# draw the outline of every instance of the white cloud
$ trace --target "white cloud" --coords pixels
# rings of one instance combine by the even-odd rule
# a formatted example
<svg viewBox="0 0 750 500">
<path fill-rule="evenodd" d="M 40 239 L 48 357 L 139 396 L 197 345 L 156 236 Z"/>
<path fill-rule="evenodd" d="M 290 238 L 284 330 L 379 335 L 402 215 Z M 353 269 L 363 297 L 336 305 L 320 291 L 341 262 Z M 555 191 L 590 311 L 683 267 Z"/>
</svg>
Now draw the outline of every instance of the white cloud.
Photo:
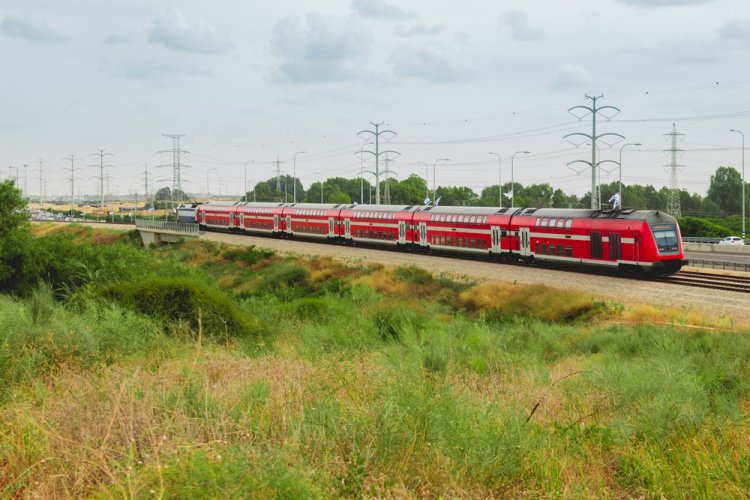
<svg viewBox="0 0 750 500">
<path fill-rule="evenodd" d="M 592 78 L 589 72 L 583 67 L 566 63 L 558 71 L 554 79 L 550 85 L 551 90 L 560 91 L 576 89 L 586 86 L 592 82 Z"/>
<path fill-rule="evenodd" d="M 543 39 L 544 37 L 542 30 L 536 27 L 530 25 L 526 13 L 518 10 L 509 10 L 500 19 L 501 24 L 510 29 L 512 38 L 518 41 L 535 41 Z"/>
<path fill-rule="evenodd" d="M 702 4 L 711 2 L 714 0 L 617 0 L 621 3 L 640 8 L 656 8 L 661 7 L 684 6 Z"/>
<path fill-rule="evenodd" d="M 369 54 L 374 39 L 364 27 L 348 21 L 341 21 L 331 17 L 309 13 L 302 22 L 297 17 L 289 17 L 277 22 L 272 31 L 271 44 L 274 50 L 282 59 L 278 69 L 280 79 L 300 83 L 333 82 L 359 78 L 363 71 L 362 65 L 366 62 L 363 57 Z"/>
<path fill-rule="evenodd" d="M 157 61 L 135 60 L 131 60 L 120 63 L 117 67 L 109 69 L 108 73 L 116 77 L 128 79 L 155 82 L 160 81 L 178 76 L 211 76 L 212 72 L 208 70 L 198 68 L 188 64 L 176 64 Z"/>
<path fill-rule="evenodd" d="M 418 24 L 413 26 L 407 27 L 403 25 L 397 25 L 394 29 L 394 33 L 399 36 L 406 38 L 423 35 L 435 35 L 444 31 L 445 26 L 441 24 L 440 25 L 430 26 L 423 24 Z"/>
<path fill-rule="evenodd" d="M 719 37 L 724 40 L 741 41 L 750 41 L 750 23 L 746 22 L 742 22 L 737 19 L 732 19 L 723 26 L 719 31 Z"/>
<path fill-rule="evenodd" d="M 394 5 L 388 4 L 383 0 L 352 0 L 351 7 L 362 16 L 370 18 L 388 20 L 403 20 L 413 17 L 414 13 L 402 9 Z"/>
<path fill-rule="evenodd" d="M 105 43 L 112 45 L 120 45 L 126 43 L 130 41 L 130 36 L 121 34 L 113 33 L 115 34 L 111 34 L 104 39 Z"/>
<path fill-rule="evenodd" d="M 437 45 L 404 45 L 395 52 L 390 59 L 394 74 L 399 77 L 412 77 L 435 83 L 446 83 L 468 78 L 470 71 L 460 61 L 460 57 L 453 49 Z"/>
<path fill-rule="evenodd" d="M 7 36 L 13 38 L 20 39 L 35 43 L 45 44 L 61 42 L 67 40 L 67 36 L 62 33 L 55 30 L 45 23 L 32 20 L 22 16 L 18 16 L 6 15 L 0 23 L 0 30 Z"/>
<path fill-rule="evenodd" d="M 148 39 L 151 43 L 160 44 L 177 51 L 205 54 L 219 53 L 228 49 L 231 45 L 227 39 L 221 35 L 210 25 L 201 21 L 193 21 L 186 19 L 182 13 L 175 9 L 169 13 L 160 15 L 155 18 L 151 25 Z"/>
</svg>

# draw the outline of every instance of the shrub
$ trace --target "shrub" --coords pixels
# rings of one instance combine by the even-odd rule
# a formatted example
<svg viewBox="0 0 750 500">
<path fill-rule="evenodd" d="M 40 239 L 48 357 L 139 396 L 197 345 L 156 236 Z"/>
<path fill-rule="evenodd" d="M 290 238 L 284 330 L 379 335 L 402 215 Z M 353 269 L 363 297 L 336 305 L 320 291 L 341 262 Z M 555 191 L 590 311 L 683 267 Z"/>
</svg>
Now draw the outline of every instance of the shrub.
<svg viewBox="0 0 750 500">
<path fill-rule="evenodd" d="M 705 219 L 693 217 L 683 217 L 679 219 L 680 230 L 683 237 L 707 237 L 716 238 L 728 236 L 732 234 L 731 230 L 723 226 Z"/>
<path fill-rule="evenodd" d="M 221 339 L 237 336 L 246 336 L 257 332 L 258 323 L 256 319 L 248 316 L 228 297 L 218 290 L 206 286 L 194 278 L 148 278 L 141 281 L 119 282 L 105 288 L 104 295 L 136 311 L 165 322 L 186 324 L 194 334 L 200 331 L 205 336 Z"/>
<path fill-rule="evenodd" d="M 258 248 L 253 245 L 246 247 L 232 247 L 225 249 L 222 255 L 224 259 L 234 262 L 242 262 L 249 265 L 253 265 L 263 260 L 268 259 L 274 256 L 275 252 L 269 249 Z"/>
</svg>

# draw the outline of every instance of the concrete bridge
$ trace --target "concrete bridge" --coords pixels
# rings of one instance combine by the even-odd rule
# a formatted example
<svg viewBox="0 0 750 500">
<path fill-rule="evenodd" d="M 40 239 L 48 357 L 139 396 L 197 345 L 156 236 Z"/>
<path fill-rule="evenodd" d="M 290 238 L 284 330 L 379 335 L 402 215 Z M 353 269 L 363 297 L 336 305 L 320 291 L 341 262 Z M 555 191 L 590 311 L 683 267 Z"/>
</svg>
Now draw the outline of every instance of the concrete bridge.
<svg viewBox="0 0 750 500">
<path fill-rule="evenodd" d="M 146 247 L 151 245 L 160 246 L 167 243 L 174 243 L 182 239 L 199 237 L 199 231 L 198 224 L 192 223 L 162 221 L 143 219 L 136 219 L 135 224 L 136 228 L 139 232 Z"/>
</svg>

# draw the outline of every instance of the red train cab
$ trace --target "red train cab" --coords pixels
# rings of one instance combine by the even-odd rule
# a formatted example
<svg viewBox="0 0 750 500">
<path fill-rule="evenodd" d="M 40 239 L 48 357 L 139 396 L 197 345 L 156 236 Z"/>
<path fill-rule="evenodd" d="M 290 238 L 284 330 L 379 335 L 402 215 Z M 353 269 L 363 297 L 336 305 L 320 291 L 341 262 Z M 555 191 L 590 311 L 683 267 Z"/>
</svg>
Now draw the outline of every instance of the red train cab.
<svg viewBox="0 0 750 500">
<path fill-rule="evenodd" d="M 505 208 L 431 206 L 421 208 L 414 216 L 414 224 L 417 229 L 414 242 L 418 246 L 444 250 L 501 255 L 510 253 L 510 241 L 508 237 L 508 231 L 513 209 Z"/>
<path fill-rule="evenodd" d="M 342 232 L 339 222 L 339 214 L 341 210 L 346 205 L 336 204 L 324 204 L 298 203 L 285 205 L 283 210 L 284 228 L 285 235 L 290 236 L 294 235 L 326 239 L 341 236 Z"/>
</svg>

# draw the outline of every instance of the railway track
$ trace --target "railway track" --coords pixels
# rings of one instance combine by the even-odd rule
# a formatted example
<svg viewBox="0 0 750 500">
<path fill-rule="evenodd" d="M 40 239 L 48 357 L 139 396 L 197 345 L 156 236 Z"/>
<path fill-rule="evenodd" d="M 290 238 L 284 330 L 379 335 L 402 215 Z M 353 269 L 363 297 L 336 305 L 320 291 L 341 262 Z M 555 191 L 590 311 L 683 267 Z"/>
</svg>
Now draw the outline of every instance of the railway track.
<svg viewBox="0 0 750 500">
<path fill-rule="evenodd" d="M 659 279 L 660 281 L 685 286 L 745 293 L 750 293 L 750 276 L 737 276 L 689 271 L 680 271 L 678 274 L 671 276 Z"/>
</svg>

